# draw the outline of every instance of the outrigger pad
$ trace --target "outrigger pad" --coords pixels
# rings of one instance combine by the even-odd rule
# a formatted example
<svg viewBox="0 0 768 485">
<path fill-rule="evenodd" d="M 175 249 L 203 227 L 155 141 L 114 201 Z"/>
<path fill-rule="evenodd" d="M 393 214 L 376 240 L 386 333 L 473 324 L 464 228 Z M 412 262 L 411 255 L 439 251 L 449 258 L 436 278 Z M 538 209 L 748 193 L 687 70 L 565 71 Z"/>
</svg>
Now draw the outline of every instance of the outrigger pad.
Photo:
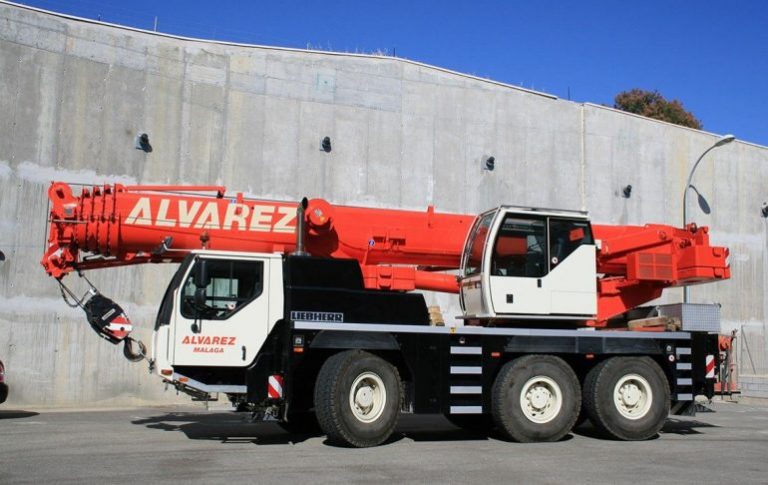
<svg viewBox="0 0 768 485">
<path fill-rule="evenodd" d="M 117 344 L 124 340 L 132 330 L 132 324 L 121 307 L 109 298 L 97 293 L 90 298 L 83 306 L 87 316 L 89 323 L 96 333 L 113 344 Z"/>
</svg>

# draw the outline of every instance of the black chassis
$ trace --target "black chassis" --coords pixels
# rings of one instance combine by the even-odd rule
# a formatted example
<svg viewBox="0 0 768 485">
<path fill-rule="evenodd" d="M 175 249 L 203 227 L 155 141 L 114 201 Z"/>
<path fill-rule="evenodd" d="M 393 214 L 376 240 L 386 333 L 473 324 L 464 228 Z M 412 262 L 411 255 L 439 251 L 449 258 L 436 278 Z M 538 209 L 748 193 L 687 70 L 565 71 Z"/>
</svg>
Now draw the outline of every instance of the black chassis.
<svg viewBox="0 0 768 485">
<path fill-rule="evenodd" d="M 592 366 L 604 359 L 615 356 L 649 356 L 662 366 L 670 385 L 673 414 L 693 414 L 694 396 L 701 395 L 711 398 L 714 394 L 714 379 L 705 378 L 705 355 L 716 355 L 717 336 L 698 332 L 679 332 L 656 335 L 650 332 L 588 332 L 573 330 L 548 330 L 469 327 L 455 328 L 376 324 L 334 323 L 304 321 L 282 321 L 275 329 L 269 345 L 248 372 L 248 402 L 281 405 L 284 410 L 311 410 L 314 383 L 319 368 L 327 357 L 341 351 L 357 349 L 377 354 L 398 367 L 406 392 L 402 411 L 417 413 L 488 413 L 490 409 L 491 391 L 495 377 L 503 364 L 521 355 L 536 354 L 557 355 L 567 361 L 582 380 Z M 271 374 L 281 374 L 285 379 L 283 400 L 267 400 L 266 382 Z M 476 394 L 452 393 L 456 387 L 479 387 L 482 391 Z"/>
<path fill-rule="evenodd" d="M 289 413 L 312 410 L 315 378 L 325 359 L 337 352 L 357 349 L 377 354 L 397 367 L 404 385 L 403 411 L 415 413 L 470 414 L 489 413 L 494 379 L 503 364 L 521 355 L 544 354 L 559 356 L 570 364 L 581 380 L 597 362 L 613 356 L 647 356 L 655 360 L 665 372 L 670 385 L 672 414 L 694 414 L 694 396 L 703 395 L 710 399 L 714 394 L 714 378 L 706 378 L 706 355 L 717 357 L 717 335 L 701 332 L 654 332 L 463 326 L 458 328 L 430 326 L 426 305 L 422 295 L 416 294 L 364 290 L 357 262 L 314 258 L 286 258 L 285 314 L 282 320 L 276 324 L 262 350 L 246 373 L 247 401 L 259 407 L 277 407 L 284 419 Z M 277 400 L 267 398 L 267 379 L 273 373 L 284 377 L 283 396 Z"/>
</svg>

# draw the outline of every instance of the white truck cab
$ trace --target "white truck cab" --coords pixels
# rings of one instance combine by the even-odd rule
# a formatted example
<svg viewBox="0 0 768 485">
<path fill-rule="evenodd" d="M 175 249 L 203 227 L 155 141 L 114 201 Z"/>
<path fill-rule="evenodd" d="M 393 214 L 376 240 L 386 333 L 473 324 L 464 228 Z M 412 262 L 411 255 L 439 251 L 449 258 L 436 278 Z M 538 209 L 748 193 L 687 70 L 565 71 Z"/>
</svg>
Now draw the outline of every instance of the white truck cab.
<svg viewBox="0 0 768 485">
<path fill-rule="evenodd" d="M 466 318 L 514 318 L 553 320 L 585 320 L 593 318 L 597 311 L 596 249 L 588 216 L 583 212 L 503 206 L 479 215 L 468 235 L 463 256 L 460 286 L 462 308 Z"/>
<path fill-rule="evenodd" d="M 167 372 L 172 368 L 207 366 L 236 368 L 251 365 L 273 326 L 283 315 L 283 286 L 282 255 L 274 254 L 203 250 L 192 252 L 178 270 L 167 290 L 159 312 L 154 336 L 153 357 L 157 371 L 165 378 L 172 377 Z"/>
</svg>

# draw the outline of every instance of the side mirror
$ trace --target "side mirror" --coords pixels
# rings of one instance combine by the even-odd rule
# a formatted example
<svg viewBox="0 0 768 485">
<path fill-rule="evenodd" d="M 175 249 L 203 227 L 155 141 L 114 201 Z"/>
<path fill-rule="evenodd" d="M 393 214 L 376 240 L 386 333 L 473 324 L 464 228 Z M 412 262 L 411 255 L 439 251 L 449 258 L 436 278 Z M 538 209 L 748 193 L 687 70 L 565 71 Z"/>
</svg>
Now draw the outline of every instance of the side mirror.
<svg viewBox="0 0 768 485">
<path fill-rule="evenodd" d="M 199 260 L 196 266 L 193 280 L 194 284 L 198 291 L 202 289 L 204 296 L 205 290 L 210 284 L 210 276 L 208 272 L 208 265 L 206 260 L 202 259 L 203 260 Z"/>
</svg>

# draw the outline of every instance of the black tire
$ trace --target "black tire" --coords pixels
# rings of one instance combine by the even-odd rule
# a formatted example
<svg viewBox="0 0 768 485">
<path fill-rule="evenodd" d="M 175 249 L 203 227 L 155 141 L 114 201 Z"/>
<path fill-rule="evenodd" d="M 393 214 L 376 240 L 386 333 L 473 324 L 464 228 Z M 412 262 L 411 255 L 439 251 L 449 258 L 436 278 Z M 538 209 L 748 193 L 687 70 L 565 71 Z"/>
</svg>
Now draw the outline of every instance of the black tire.
<svg viewBox="0 0 768 485">
<path fill-rule="evenodd" d="M 588 373 L 584 382 L 584 403 L 590 420 L 598 430 L 608 437 L 625 441 L 646 440 L 656 435 L 662 428 L 668 416 L 670 408 L 670 391 L 668 381 L 663 371 L 657 363 L 648 357 L 613 357 L 598 364 Z M 627 385 L 640 389 L 647 385 L 650 391 L 646 400 L 639 399 L 636 404 L 632 404 L 636 397 L 630 397 L 629 404 L 619 404 L 624 402 L 617 390 L 617 386 L 624 378 Z M 632 375 L 639 376 L 645 383 L 637 379 L 632 379 Z M 637 415 L 633 418 L 626 416 L 633 413 Z M 643 402 L 648 402 L 647 410 Z"/>
<path fill-rule="evenodd" d="M 493 420 L 491 416 L 486 414 L 476 415 L 456 415 L 446 414 L 445 417 L 451 424 L 464 430 L 481 433 L 488 433 L 493 427 Z"/>
<path fill-rule="evenodd" d="M 398 421 L 401 403 L 402 389 L 399 374 L 396 368 L 381 358 L 370 353 L 358 350 L 350 350 L 335 355 L 326 360 L 319 372 L 315 387 L 314 399 L 316 416 L 320 426 L 327 435 L 331 443 L 355 447 L 367 447 L 379 445 L 390 437 Z M 352 387 L 357 379 L 364 379 L 357 387 L 360 393 L 367 394 L 366 387 L 373 396 L 379 395 L 381 406 L 373 405 L 353 411 L 351 402 Z M 368 422 L 357 417 L 370 418 Z M 365 417 L 367 411 L 374 414 Z"/>
<path fill-rule="evenodd" d="M 492 395 L 492 414 L 495 424 L 506 437 L 519 442 L 549 442 L 561 440 L 573 427 L 581 408 L 581 392 L 579 382 L 574 372 L 568 364 L 558 357 L 546 355 L 527 355 L 509 362 L 502 367 L 494 383 Z M 527 388 L 526 395 L 537 392 L 556 396 L 557 392 L 552 383 L 559 389 L 559 398 L 560 406 L 558 411 L 555 404 L 541 408 L 529 407 L 530 411 L 524 411 L 521 402 L 521 396 Z M 532 380 L 535 378 L 546 378 L 547 380 Z"/>
<path fill-rule="evenodd" d="M 281 428 L 287 432 L 293 434 L 318 435 L 322 433 L 322 432 L 314 412 L 309 411 L 288 413 L 287 420 L 278 423 Z"/>
<path fill-rule="evenodd" d="M 583 386 L 582 382 L 582 402 L 579 414 L 573 428 L 577 428 L 581 426 L 587 422 L 589 418 L 584 403 Z"/>
</svg>

